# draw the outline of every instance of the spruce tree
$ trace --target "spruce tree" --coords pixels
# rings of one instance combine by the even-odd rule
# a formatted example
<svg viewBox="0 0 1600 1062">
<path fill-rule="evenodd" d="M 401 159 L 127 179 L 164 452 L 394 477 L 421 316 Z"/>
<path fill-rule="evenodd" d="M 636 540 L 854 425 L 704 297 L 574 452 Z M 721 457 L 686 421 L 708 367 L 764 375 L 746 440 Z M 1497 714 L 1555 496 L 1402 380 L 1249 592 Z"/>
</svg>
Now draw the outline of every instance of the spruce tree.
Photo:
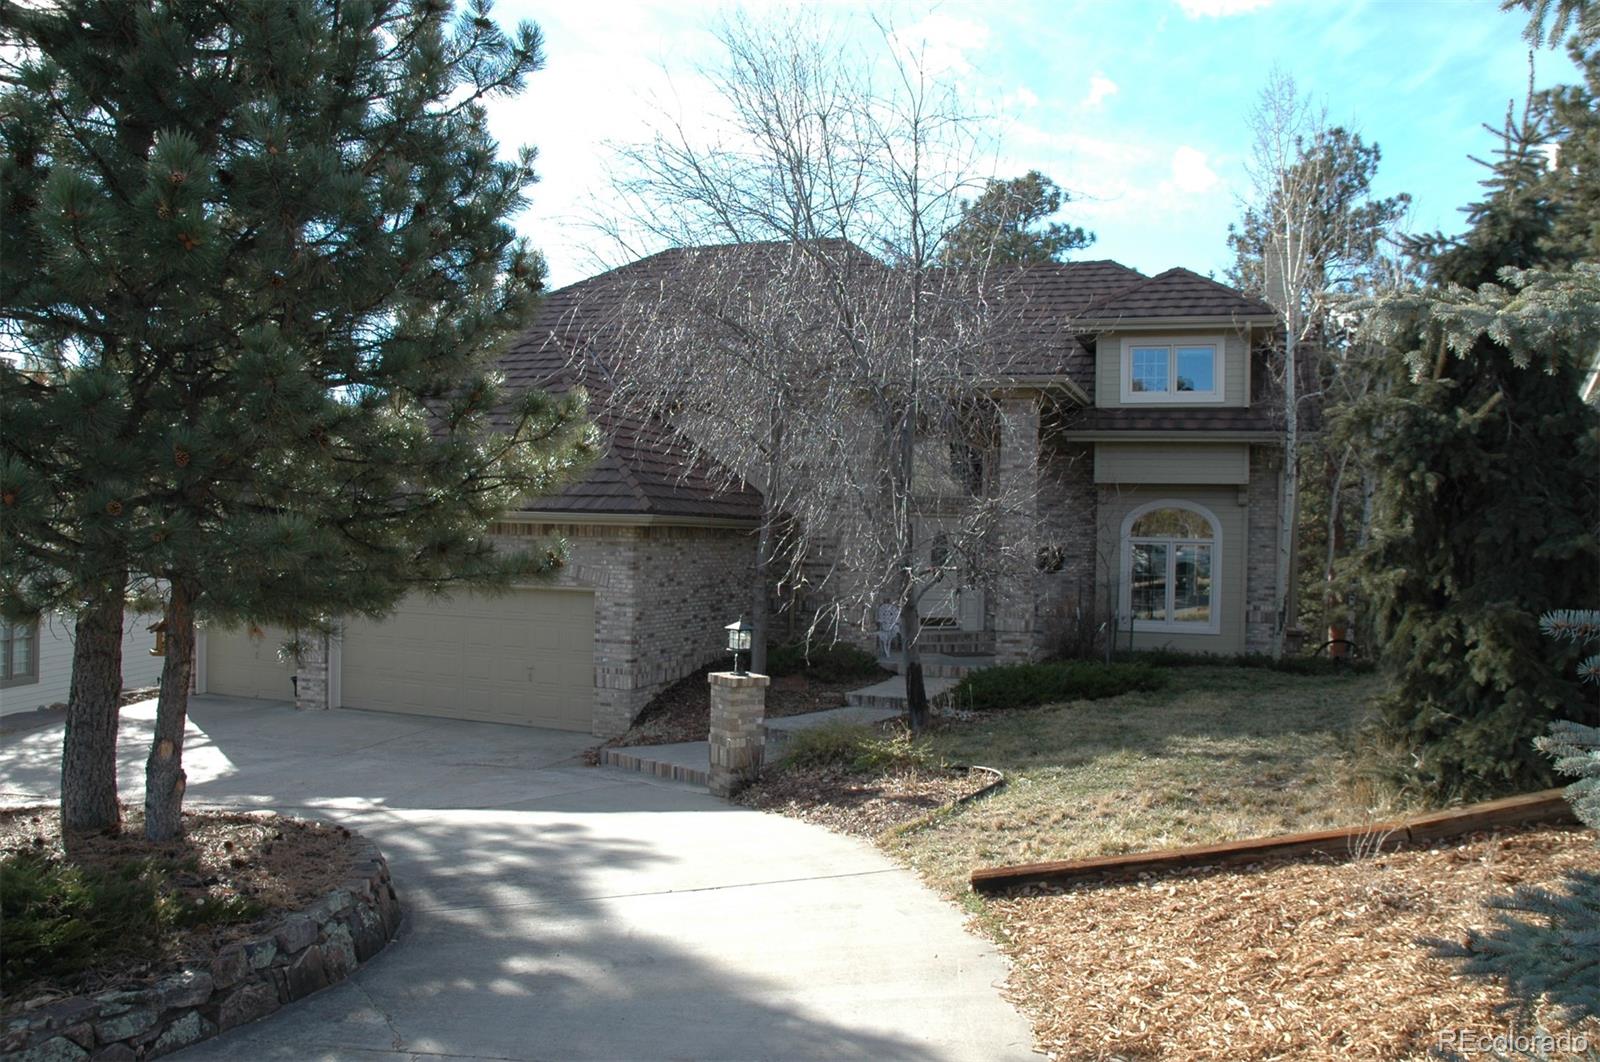
<svg viewBox="0 0 1600 1062">
<path fill-rule="evenodd" d="M 1385 350 L 1375 388 L 1337 418 L 1340 437 L 1365 450 L 1378 473 L 1375 535 L 1357 559 L 1361 585 L 1372 608 L 1391 690 L 1380 700 L 1372 737 L 1387 778 L 1436 800 L 1485 796 L 1548 785 L 1551 775 L 1532 743 L 1555 718 L 1588 719 L 1594 712 L 1575 682 L 1575 649 L 1540 637 L 1541 614 L 1588 605 L 1600 577 L 1600 549 L 1593 516 L 1600 510 L 1600 413 L 1579 398 L 1580 373 L 1600 341 L 1600 267 L 1582 262 L 1593 250 L 1582 237 L 1600 224 L 1593 195 L 1568 194 L 1596 178 L 1578 147 L 1569 155 L 1565 139 L 1574 127 L 1549 121 L 1548 95 L 1534 98 L 1521 120 L 1508 120 L 1480 202 L 1467 209 L 1470 227 L 1461 238 L 1427 237 L 1412 246 L 1427 272 L 1428 287 L 1367 302 L 1365 333 Z M 1593 63 L 1596 41 L 1581 36 L 1573 42 Z M 1548 146 L 1555 145 L 1561 164 L 1549 166 Z"/>
<path fill-rule="evenodd" d="M 323 629 L 339 614 L 382 615 L 410 590 L 497 585 L 547 571 L 561 560 L 556 545 L 523 554 L 496 554 L 484 536 L 488 522 L 526 495 L 554 488 L 588 456 L 580 396 L 557 402 L 536 392 L 510 393 L 490 368 L 499 343 L 526 318 L 541 282 L 541 263 L 508 225 L 533 177 L 531 149 L 502 161 L 487 130 L 483 100 L 517 91 L 542 61 L 539 34 L 527 23 L 507 37 L 479 1 L 457 18 L 447 3 L 392 0 L 218 4 L 75 0 L 45 9 L 0 5 L 0 33 L 21 58 L 5 97 L 3 234 L 8 252 L 33 264 L 0 280 L 0 318 L 27 362 L 4 370 L 4 591 L 32 609 L 120 597 L 128 580 L 155 580 L 166 596 L 167 653 L 146 785 L 146 835 L 159 840 L 181 831 L 182 739 L 197 619 Z M 114 699 L 75 710 L 97 735 L 114 716 Z"/>
</svg>

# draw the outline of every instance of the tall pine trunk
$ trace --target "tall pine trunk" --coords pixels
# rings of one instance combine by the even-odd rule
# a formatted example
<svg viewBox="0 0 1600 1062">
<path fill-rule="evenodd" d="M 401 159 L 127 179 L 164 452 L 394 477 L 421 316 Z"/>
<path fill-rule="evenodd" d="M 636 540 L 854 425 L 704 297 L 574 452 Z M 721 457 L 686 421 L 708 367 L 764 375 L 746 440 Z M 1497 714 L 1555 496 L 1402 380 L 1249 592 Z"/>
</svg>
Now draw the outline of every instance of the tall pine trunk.
<svg viewBox="0 0 1600 1062">
<path fill-rule="evenodd" d="M 181 817 L 186 776 L 181 766 L 188 697 L 195 652 L 195 634 L 192 589 L 183 581 L 173 581 L 166 613 L 167 651 L 163 668 L 155 731 L 146 769 L 145 830 L 148 841 L 163 841 L 175 838 L 182 833 Z"/>
<path fill-rule="evenodd" d="M 117 736 L 122 678 L 122 648 L 124 605 L 120 582 L 103 587 L 77 617 L 61 768 L 61 818 L 63 833 L 96 831 L 117 832 L 122 824 L 117 793 Z"/>
</svg>

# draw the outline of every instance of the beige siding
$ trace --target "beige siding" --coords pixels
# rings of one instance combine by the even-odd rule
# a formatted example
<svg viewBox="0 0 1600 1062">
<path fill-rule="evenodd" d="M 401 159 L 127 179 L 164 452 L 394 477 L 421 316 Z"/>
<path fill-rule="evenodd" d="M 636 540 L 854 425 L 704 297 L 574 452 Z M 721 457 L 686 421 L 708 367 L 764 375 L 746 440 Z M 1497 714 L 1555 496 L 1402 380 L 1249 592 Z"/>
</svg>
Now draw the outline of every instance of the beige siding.
<svg viewBox="0 0 1600 1062">
<path fill-rule="evenodd" d="M 1094 474 L 1096 483 L 1213 485 L 1220 484 L 1247 484 L 1249 480 L 1249 450 L 1246 444 L 1167 443 L 1099 443 L 1095 445 Z"/>
<path fill-rule="evenodd" d="M 281 650 L 292 639 L 288 632 L 277 628 L 234 628 L 208 627 L 204 633 L 205 671 L 203 692 L 211 694 L 288 701 L 294 697 L 293 677 L 295 673 L 295 664 L 282 658 Z"/>
<path fill-rule="evenodd" d="M 1186 337 L 1221 337 L 1223 341 L 1223 398 L 1221 402 L 1197 403 L 1205 406 L 1238 407 L 1248 406 L 1248 377 L 1249 345 L 1247 336 L 1242 332 L 1234 330 L 1208 332 L 1204 330 L 1182 329 L 1172 334 Z M 1156 333 L 1127 333 L 1105 332 L 1097 340 L 1095 406 L 1108 408 L 1125 406 L 1121 398 L 1121 363 L 1123 339 L 1130 335 L 1152 342 L 1161 342 L 1165 337 Z M 1163 408 L 1160 403 L 1136 403 L 1136 408 Z"/>
<path fill-rule="evenodd" d="M 39 619 L 39 658 L 38 681 L 0 690 L 0 715 L 7 715 L 67 701 L 70 690 L 74 632 L 73 619 L 59 614 L 52 614 Z M 124 689 L 156 685 L 160 675 L 163 658 L 148 655 L 154 638 L 146 629 L 159 617 L 129 613 L 125 616 L 122 655 Z"/>
<path fill-rule="evenodd" d="M 1209 487 L 1175 484 L 1102 488 L 1099 516 L 1098 581 L 1120 596 L 1122 545 L 1120 539 L 1123 520 L 1131 510 L 1152 501 L 1167 499 L 1193 502 L 1207 509 L 1217 518 L 1221 539 L 1217 552 L 1218 574 L 1217 606 L 1220 620 L 1217 634 L 1184 634 L 1169 632 L 1135 632 L 1131 643 L 1135 649 L 1169 648 L 1189 652 L 1231 654 L 1245 651 L 1245 609 L 1247 512 L 1244 492 L 1235 487 Z M 1125 626 L 1119 633 L 1117 645 L 1125 649 L 1130 643 Z"/>
<path fill-rule="evenodd" d="M 342 637 L 342 702 L 345 707 L 585 731 L 592 726 L 595 594 L 587 591 L 556 589 L 516 589 L 502 595 L 461 594 L 438 600 L 414 594 L 381 622 L 360 619 L 349 622 Z"/>
</svg>

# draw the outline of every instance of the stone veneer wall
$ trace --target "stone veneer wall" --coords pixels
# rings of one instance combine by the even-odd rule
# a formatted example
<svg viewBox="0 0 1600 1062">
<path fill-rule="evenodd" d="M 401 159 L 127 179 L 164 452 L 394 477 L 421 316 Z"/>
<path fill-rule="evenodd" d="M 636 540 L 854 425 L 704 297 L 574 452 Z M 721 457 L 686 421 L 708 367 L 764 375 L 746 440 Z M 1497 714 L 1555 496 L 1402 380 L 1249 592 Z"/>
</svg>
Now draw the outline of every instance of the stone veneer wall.
<svg viewBox="0 0 1600 1062">
<path fill-rule="evenodd" d="M 294 913 L 258 936 L 223 948 L 208 966 L 188 968 L 147 985 L 65 999 L 4 1019 L 0 1040 L 0 1062 L 129 1062 L 162 1056 L 269 1014 L 283 1006 L 342 980 L 384 948 L 398 930 L 402 914 L 385 859 L 373 843 L 357 836 L 347 880 L 304 912 Z"/>
<path fill-rule="evenodd" d="M 1048 433 L 1041 443 L 1039 495 L 1040 547 L 1059 552 L 1061 567 L 1057 572 L 1039 571 L 1034 582 L 1037 588 L 1039 648 L 1048 653 L 1064 635 L 1068 622 L 1067 612 L 1078 606 L 1093 612 L 1104 607 L 1103 589 L 1097 586 L 1096 548 L 1097 492 L 1093 476 L 1093 445 L 1051 439 Z"/>
<path fill-rule="evenodd" d="M 996 492 L 1006 509 L 998 521 L 997 534 L 1002 553 L 1001 570 L 997 575 L 991 608 L 995 638 L 995 657 L 1002 664 L 1036 659 L 1040 648 L 1039 609 L 1035 561 L 1042 501 L 1037 494 L 1040 465 L 1040 401 L 1032 396 L 1002 400 L 1000 411 L 1000 441 L 994 478 Z"/>
<path fill-rule="evenodd" d="M 1276 580 L 1277 532 L 1282 450 L 1275 446 L 1256 445 L 1251 447 L 1249 481 L 1246 488 L 1248 520 L 1246 555 L 1246 595 L 1245 650 L 1252 653 L 1271 652 L 1275 622 L 1274 588 Z"/>
<path fill-rule="evenodd" d="M 646 703 L 668 685 L 716 658 L 721 651 L 721 627 L 748 612 L 755 546 L 754 534 L 744 529 L 662 526 L 619 526 L 592 524 L 535 524 L 506 521 L 492 526 L 491 533 L 500 548 L 518 548 L 542 539 L 565 537 L 570 547 L 569 561 L 554 584 L 595 589 L 595 699 L 593 732 L 602 738 L 623 734 Z"/>
</svg>

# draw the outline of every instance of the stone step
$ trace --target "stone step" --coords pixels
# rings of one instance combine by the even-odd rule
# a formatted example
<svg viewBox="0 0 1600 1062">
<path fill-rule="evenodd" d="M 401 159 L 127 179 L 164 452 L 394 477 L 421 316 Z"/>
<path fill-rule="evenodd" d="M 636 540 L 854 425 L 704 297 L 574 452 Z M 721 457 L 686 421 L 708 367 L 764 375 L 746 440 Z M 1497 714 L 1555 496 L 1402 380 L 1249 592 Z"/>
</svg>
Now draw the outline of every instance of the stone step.
<svg viewBox="0 0 1600 1062">
<path fill-rule="evenodd" d="M 925 679 L 935 677 L 959 678 L 971 672 L 994 666 L 996 659 L 991 655 L 952 654 L 927 652 L 921 656 Z M 880 666 L 903 675 L 903 661 L 898 655 L 890 659 L 880 661 Z"/>
<path fill-rule="evenodd" d="M 893 709 L 898 712 L 904 712 L 906 708 L 905 680 L 902 675 L 897 676 L 846 694 L 846 705 L 874 708 Z M 924 686 L 930 705 L 937 705 L 948 699 L 949 692 L 959 681 L 952 677 L 930 677 L 925 675 Z"/>
<path fill-rule="evenodd" d="M 601 766 L 642 773 L 666 780 L 706 788 L 709 780 L 709 743 L 704 741 L 647 746 L 640 746 L 602 749 Z"/>
<path fill-rule="evenodd" d="M 995 652 L 995 636 L 993 632 L 969 631 L 950 628 L 924 627 L 916 640 L 918 647 L 925 653 L 939 653 L 955 655 L 989 655 Z"/>
</svg>

